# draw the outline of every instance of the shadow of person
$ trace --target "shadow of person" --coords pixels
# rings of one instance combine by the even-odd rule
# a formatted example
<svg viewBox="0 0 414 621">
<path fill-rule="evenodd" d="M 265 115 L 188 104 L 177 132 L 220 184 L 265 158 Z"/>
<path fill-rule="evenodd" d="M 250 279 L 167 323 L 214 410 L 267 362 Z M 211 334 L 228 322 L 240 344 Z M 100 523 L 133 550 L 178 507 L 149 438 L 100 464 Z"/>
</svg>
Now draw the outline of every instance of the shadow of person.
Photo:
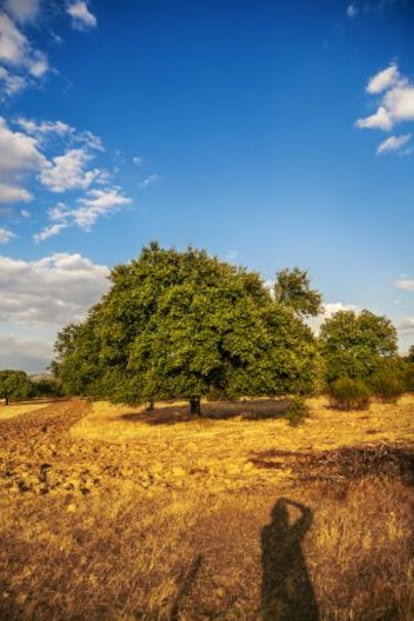
<svg viewBox="0 0 414 621">
<path fill-rule="evenodd" d="M 282 498 L 275 503 L 271 513 L 272 522 L 264 527 L 261 534 L 262 564 L 261 610 L 264 621 L 318 621 L 319 616 L 317 603 L 301 548 L 301 541 L 312 523 L 312 511 L 300 503 Z M 288 508 L 289 504 L 301 513 L 298 518 L 292 520 L 289 516 Z"/>
</svg>

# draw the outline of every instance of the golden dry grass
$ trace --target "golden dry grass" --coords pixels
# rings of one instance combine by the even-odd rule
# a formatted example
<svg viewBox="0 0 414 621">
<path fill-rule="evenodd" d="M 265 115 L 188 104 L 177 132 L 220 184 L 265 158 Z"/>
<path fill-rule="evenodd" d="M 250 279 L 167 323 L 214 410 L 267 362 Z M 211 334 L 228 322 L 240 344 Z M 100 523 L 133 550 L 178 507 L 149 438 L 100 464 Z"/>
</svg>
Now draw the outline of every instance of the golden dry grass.
<svg viewBox="0 0 414 621">
<path fill-rule="evenodd" d="M 49 404 L 45 403 L 41 404 L 37 403 L 24 403 L 22 404 L 11 404 L 6 406 L 4 405 L 0 405 L 0 420 L 4 420 L 10 418 L 23 414 L 29 413 L 43 408 Z"/>
<path fill-rule="evenodd" d="M 404 396 L 397 405 L 373 404 L 368 412 L 335 412 L 321 399 L 310 400 L 311 415 L 302 426 L 292 429 L 280 415 L 284 404 L 265 401 L 228 404 L 203 404 L 208 418 L 187 421 L 184 403 L 166 404 L 149 413 L 139 409 L 74 401 L 52 404 L 40 410 L 0 422 L 0 619 L 55 621 L 63 619 L 116 621 L 279 620 L 310 619 L 311 601 L 317 602 L 319 621 L 410 621 L 414 618 L 413 557 L 414 496 L 413 491 L 414 396 Z M 267 557 L 278 581 L 275 596 L 264 591 Z M 270 518 L 271 509 L 282 504 L 286 497 L 288 525 Z M 310 521 L 299 535 L 297 525 L 305 511 Z M 265 612 L 268 600 L 276 606 L 272 616 Z M 277 544 L 263 536 L 271 531 Z M 289 501 L 297 502 L 303 511 L 296 509 Z"/>
</svg>

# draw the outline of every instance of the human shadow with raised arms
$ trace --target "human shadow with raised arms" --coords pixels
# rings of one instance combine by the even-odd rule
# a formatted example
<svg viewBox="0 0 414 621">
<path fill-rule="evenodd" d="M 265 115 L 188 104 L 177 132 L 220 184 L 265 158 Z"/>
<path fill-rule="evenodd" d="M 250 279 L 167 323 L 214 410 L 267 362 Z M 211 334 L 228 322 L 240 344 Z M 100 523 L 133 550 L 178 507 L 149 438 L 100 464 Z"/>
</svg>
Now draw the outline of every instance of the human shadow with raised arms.
<svg viewBox="0 0 414 621">
<path fill-rule="evenodd" d="M 261 536 L 262 558 L 262 569 L 261 610 L 264 621 L 318 621 L 319 615 L 317 603 L 301 547 L 301 542 L 312 523 L 313 519 L 312 511 L 300 503 L 280 497 L 273 508 L 271 514 L 272 522 L 263 528 Z M 290 518 L 288 509 L 289 505 L 299 511 L 300 515 L 295 519 Z"/>
</svg>

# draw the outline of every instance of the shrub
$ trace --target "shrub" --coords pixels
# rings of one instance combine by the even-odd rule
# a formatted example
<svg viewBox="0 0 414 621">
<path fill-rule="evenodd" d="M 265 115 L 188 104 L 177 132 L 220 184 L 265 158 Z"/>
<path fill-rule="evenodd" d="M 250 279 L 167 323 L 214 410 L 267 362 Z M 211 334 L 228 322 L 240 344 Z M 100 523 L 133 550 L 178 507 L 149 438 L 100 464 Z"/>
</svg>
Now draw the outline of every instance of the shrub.
<svg viewBox="0 0 414 621">
<path fill-rule="evenodd" d="M 414 392 L 414 364 L 409 364 L 406 371 L 405 376 L 405 390 L 409 391 L 410 392 Z"/>
<path fill-rule="evenodd" d="M 373 375 L 370 379 L 370 385 L 376 397 L 387 403 L 395 403 L 404 391 L 404 383 L 400 375 L 395 372 L 384 370 L 380 370 Z"/>
<path fill-rule="evenodd" d="M 288 422 L 291 426 L 297 426 L 302 423 L 309 415 L 309 407 L 306 403 L 304 399 L 300 397 L 294 397 L 286 410 L 285 415 Z"/>
<path fill-rule="evenodd" d="M 331 404 L 334 408 L 350 410 L 351 409 L 367 409 L 369 406 L 369 401 L 371 392 L 367 385 L 362 380 L 347 378 L 340 378 L 331 385 L 329 389 Z"/>
</svg>

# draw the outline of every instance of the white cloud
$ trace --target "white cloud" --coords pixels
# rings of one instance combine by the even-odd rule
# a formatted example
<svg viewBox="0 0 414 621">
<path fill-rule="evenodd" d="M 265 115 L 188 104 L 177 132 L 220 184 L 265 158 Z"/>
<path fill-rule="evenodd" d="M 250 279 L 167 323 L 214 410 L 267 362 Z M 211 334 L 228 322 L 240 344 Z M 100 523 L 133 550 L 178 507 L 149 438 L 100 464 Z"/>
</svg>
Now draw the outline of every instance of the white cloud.
<svg viewBox="0 0 414 621">
<path fill-rule="evenodd" d="M 21 186 L 22 175 L 31 172 L 36 172 L 42 169 L 46 164 L 46 159 L 40 151 L 37 142 L 34 138 L 20 132 L 15 132 L 9 129 L 4 119 L 0 116 L 0 204 L 9 204 L 19 202 L 29 202 L 32 198 L 30 192 Z"/>
<path fill-rule="evenodd" d="M 414 332 L 414 317 L 408 317 L 403 320 L 402 320 L 398 326 L 398 331 L 404 333 L 410 332 Z"/>
<path fill-rule="evenodd" d="M 17 124 L 24 129 L 26 133 L 39 137 L 46 134 L 54 133 L 63 136 L 67 134 L 71 134 L 74 130 L 71 126 L 61 121 L 43 121 L 38 123 L 30 119 L 27 119 L 23 117 L 19 117 L 16 121 Z"/>
<path fill-rule="evenodd" d="M 13 74 L 3 67 L 0 66 L 0 81 L 2 85 L 0 91 L 3 91 L 5 95 L 9 96 L 9 97 L 15 94 L 24 89 L 27 85 L 27 80 L 23 77 L 19 75 Z"/>
<path fill-rule="evenodd" d="M 38 324 L 64 325 L 70 322 L 82 320 L 90 306 L 95 303 L 109 287 L 107 266 L 95 264 L 79 254 L 57 253 L 34 262 L 13 259 L 5 256 L 0 256 L 0 289 L 3 293 L 0 297 L 0 321 L 13 321 L 34 327 Z"/>
<path fill-rule="evenodd" d="M 414 120 L 414 86 L 407 83 L 404 85 L 402 84 L 393 88 L 387 92 L 384 98 L 384 104 L 394 122 L 395 123 L 403 121 Z"/>
<path fill-rule="evenodd" d="M 67 8 L 67 13 L 71 16 L 72 20 L 72 27 L 78 30 L 82 31 L 87 29 L 96 27 L 97 23 L 97 19 L 89 10 L 86 2 L 79 0 L 71 3 Z"/>
<path fill-rule="evenodd" d="M 402 146 L 406 145 L 411 139 L 411 134 L 406 134 L 408 135 L 403 135 L 398 137 L 394 136 L 391 136 L 381 143 L 377 149 L 378 154 L 392 151 L 396 151 L 400 150 Z"/>
<path fill-rule="evenodd" d="M 96 189 L 88 191 L 88 197 L 77 200 L 82 206 L 73 210 L 71 214 L 75 223 L 82 228 L 89 231 L 99 216 L 112 212 L 122 205 L 126 205 L 131 203 L 132 199 L 124 196 L 120 193 L 119 188 L 115 188 L 100 190 Z"/>
<path fill-rule="evenodd" d="M 41 77 L 48 71 L 49 67 L 48 61 L 46 56 L 43 52 L 33 49 L 28 39 L 17 27 L 10 17 L 4 13 L 0 13 L 0 61 L 8 66 L 27 71 L 33 77 L 37 78 Z"/>
<path fill-rule="evenodd" d="M 388 111 L 384 108 L 386 107 L 380 106 L 376 113 L 365 118 L 359 119 L 356 122 L 356 127 L 361 128 L 375 128 L 385 130 L 391 130 L 393 126 L 393 122 Z"/>
<path fill-rule="evenodd" d="M 322 312 L 318 314 L 318 316 L 309 318 L 306 322 L 315 334 L 318 335 L 321 327 L 325 320 L 329 319 L 338 312 L 343 311 L 351 311 L 358 312 L 358 306 L 351 304 L 345 304 L 341 302 L 335 302 L 333 303 L 328 303 L 324 304 L 322 308 Z"/>
<path fill-rule="evenodd" d="M 374 128 L 388 131 L 392 130 L 395 125 L 402 122 L 414 120 L 414 86 L 408 79 L 401 75 L 396 64 L 393 64 L 384 70 L 378 73 L 370 80 L 366 89 L 371 94 L 381 94 L 381 99 L 377 111 L 373 114 L 365 118 L 358 119 L 355 124 L 359 128 Z"/>
<path fill-rule="evenodd" d="M 7 229 L 1 228 L 0 229 L 0 244 L 8 243 L 11 239 L 16 237 L 14 233 Z"/>
<path fill-rule="evenodd" d="M 0 368 L 15 369 L 22 369 L 29 373 L 34 373 L 44 371 L 49 364 L 52 358 L 52 344 L 31 338 L 17 338 L 7 335 L 0 334 Z"/>
<path fill-rule="evenodd" d="M 38 16 L 40 7 L 40 0 L 5 0 L 5 4 L 4 7 L 9 14 L 17 21 L 23 23 L 32 21 Z"/>
<path fill-rule="evenodd" d="M 23 202 L 30 202 L 33 197 L 28 191 L 23 188 L 3 183 L 0 182 L 0 204 L 7 204 Z"/>
<path fill-rule="evenodd" d="M 139 156 L 134 156 L 132 162 L 137 166 L 141 166 L 143 163 L 143 158 Z"/>
<path fill-rule="evenodd" d="M 68 224 L 66 223 L 59 224 L 54 224 L 46 227 L 41 231 L 33 236 L 34 241 L 37 243 L 45 240 L 52 236 L 59 234 L 63 229 L 67 228 Z"/>
<path fill-rule="evenodd" d="M 89 170 L 85 170 L 87 163 L 92 159 L 85 149 L 70 149 L 63 155 L 57 156 L 52 159 L 53 163 L 49 163 L 40 173 L 40 180 L 43 185 L 53 192 L 60 193 L 73 189 L 83 188 L 87 189 L 100 173 L 99 169 Z"/>
<path fill-rule="evenodd" d="M 357 15 L 359 11 L 358 7 L 354 4 L 350 4 L 347 8 L 346 13 L 349 18 L 353 18 Z"/>
<path fill-rule="evenodd" d="M 13 65 L 25 65 L 29 54 L 29 42 L 23 33 L 17 28 L 12 20 L 4 13 L 0 13 L 0 60 Z"/>
<path fill-rule="evenodd" d="M 0 116 L 0 176 L 11 173 L 18 173 L 30 170 L 38 170 L 42 168 L 46 165 L 46 160 L 42 153 L 39 151 L 37 142 L 34 138 L 20 132 L 14 132 L 8 128 L 5 120 Z"/>
<path fill-rule="evenodd" d="M 396 64 L 391 64 L 390 66 L 383 70 L 379 72 L 369 80 L 366 91 L 371 94 L 377 94 L 391 87 L 398 83 L 401 78 Z"/>
<path fill-rule="evenodd" d="M 400 278 L 394 283 L 397 288 L 409 291 L 414 292 L 414 279 L 404 278 Z"/>
</svg>

